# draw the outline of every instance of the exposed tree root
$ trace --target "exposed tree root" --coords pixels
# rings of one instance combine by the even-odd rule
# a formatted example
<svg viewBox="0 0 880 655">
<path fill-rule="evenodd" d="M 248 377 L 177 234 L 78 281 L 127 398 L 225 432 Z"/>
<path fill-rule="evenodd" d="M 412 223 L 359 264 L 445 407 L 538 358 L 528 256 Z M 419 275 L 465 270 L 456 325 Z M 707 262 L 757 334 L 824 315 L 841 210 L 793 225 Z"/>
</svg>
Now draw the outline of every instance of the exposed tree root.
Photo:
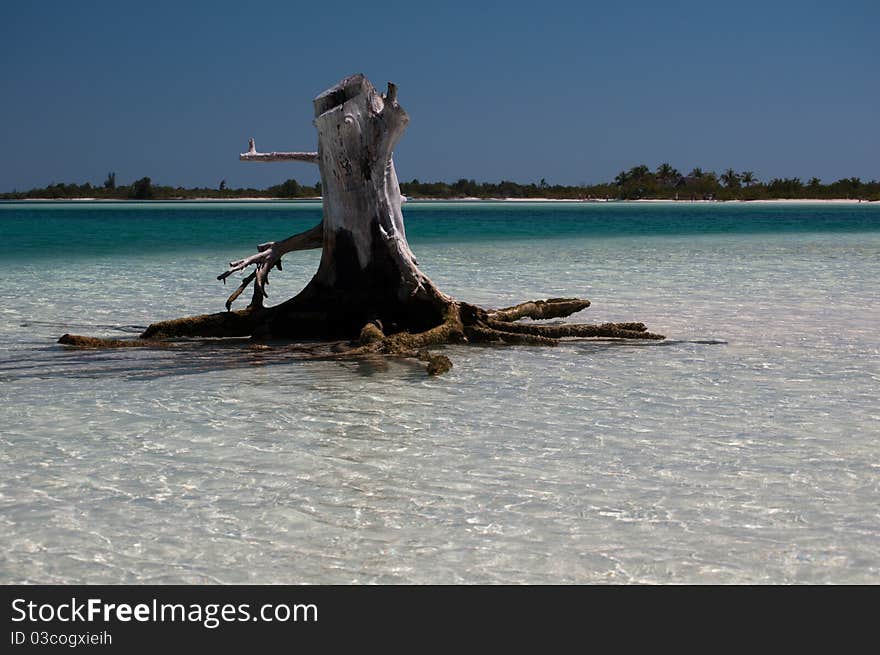
<svg viewBox="0 0 880 655">
<path fill-rule="evenodd" d="M 664 336 L 648 332 L 644 324 L 640 323 L 606 323 L 597 325 L 579 324 L 544 325 L 514 324 L 491 320 L 487 324 L 493 329 L 525 335 L 532 335 L 554 339 L 569 337 L 582 338 L 598 337 L 611 338 L 661 340 L 665 338 Z"/>
<path fill-rule="evenodd" d="M 525 333 L 516 333 L 516 332 L 475 325 L 467 328 L 467 334 L 471 341 L 488 343 L 495 342 L 502 342 L 508 344 L 517 345 L 554 346 L 558 345 L 559 341 L 553 338 Z"/>
<path fill-rule="evenodd" d="M 151 324 L 144 333 L 140 335 L 142 339 L 171 339 L 185 337 L 195 338 L 199 337 L 206 338 L 241 337 L 251 336 L 257 328 L 264 314 L 262 310 L 251 308 L 239 311 L 230 311 L 177 319 Z"/>
<path fill-rule="evenodd" d="M 537 320 L 566 317 L 590 306 L 590 301 L 585 299 L 571 298 L 553 298 L 544 300 L 529 301 L 512 307 L 491 311 L 487 314 L 489 318 L 496 321 L 512 322 L 524 318 L 529 318 Z"/>
<path fill-rule="evenodd" d="M 65 334 L 57 340 L 59 344 L 79 348 L 97 349 L 118 348 L 145 347 L 167 347 L 171 343 L 162 341 L 143 339 L 123 339 L 99 338 L 77 335 Z"/>
<path fill-rule="evenodd" d="M 315 354 L 309 359 L 355 359 L 388 356 L 418 359 L 427 363 L 427 372 L 431 375 L 439 375 L 449 370 L 453 365 L 447 356 L 427 350 L 432 346 L 463 343 L 500 343 L 512 345 L 557 346 L 563 338 L 596 338 L 660 340 L 666 337 L 648 331 L 643 323 L 566 324 L 546 325 L 516 322 L 521 318 L 541 319 L 564 317 L 588 307 L 589 301 L 581 299 L 551 299 L 526 302 L 506 309 L 490 311 L 467 303 L 451 301 L 445 303 L 442 323 L 427 330 L 413 333 L 404 330 L 387 335 L 379 318 L 365 324 L 349 346 L 336 353 Z M 103 339 L 66 334 L 58 341 L 62 344 L 82 348 L 160 347 L 169 346 L 169 340 L 183 338 L 215 338 L 272 336 L 264 331 L 272 321 L 273 309 L 250 308 L 240 311 L 230 311 L 166 321 L 150 325 L 138 340 Z M 288 320 L 323 325 L 327 317 L 320 313 L 301 312 L 285 315 Z"/>
<path fill-rule="evenodd" d="M 419 360 L 427 362 L 427 371 L 428 375 L 435 376 L 440 375 L 448 371 L 452 368 L 452 361 L 446 356 L 441 354 L 433 353 L 426 351 L 419 351 L 417 356 Z"/>
<path fill-rule="evenodd" d="M 590 305 L 589 301 L 578 299 L 551 299 L 547 301 L 533 301 L 510 308 L 493 312 L 465 303 L 452 303 L 448 306 L 443 323 L 431 329 L 417 333 L 401 332 L 386 336 L 379 321 L 368 322 L 361 330 L 355 346 L 338 355 L 345 358 L 362 357 L 378 354 L 415 358 L 428 362 L 428 374 L 435 375 L 448 371 L 452 365 L 448 357 L 425 350 L 428 346 L 455 343 L 501 343 L 515 345 L 556 346 L 562 338 L 590 338 L 641 339 L 658 340 L 666 337 L 648 332 L 643 323 L 607 323 L 599 325 L 570 324 L 556 325 L 535 325 L 512 322 L 521 317 L 553 317 L 566 316 Z M 499 314 L 512 320 L 504 321 L 493 318 Z"/>
<path fill-rule="evenodd" d="M 385 335 L 378 320 L 367 323 L 361 330 L 358 339 L 359 346 L 353 348 L 345 353 L 346 356 L 357 356 L 370 353 L 378 353 L 392 355 L 410 356 L 432 345 L 459 343 L 466 341 L 458 304 L 453 302 L 448 307 L 443 321 L 440 325 L 419 333 L 399 332 L 389 336 Z"/>
</svg>

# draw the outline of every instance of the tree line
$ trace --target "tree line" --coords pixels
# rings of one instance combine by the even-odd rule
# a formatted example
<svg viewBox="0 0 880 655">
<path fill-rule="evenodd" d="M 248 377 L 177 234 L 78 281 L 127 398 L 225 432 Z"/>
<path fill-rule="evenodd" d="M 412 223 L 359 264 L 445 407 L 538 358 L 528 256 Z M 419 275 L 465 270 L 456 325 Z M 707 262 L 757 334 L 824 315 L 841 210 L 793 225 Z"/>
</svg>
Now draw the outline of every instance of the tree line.
<svg viewBox="0 0 880 655">
<path fill-rule="evenodd" d="M 667 163 L 663 163 L 653 170 L 642 164 L 621 172 L 610 182 L 591 185 L 549 185 L 543 178 L 539 183 L 523 184 L 507 181 L 496 183 L 479 183 L 474 180 L 460 179 L 454 183 L 410 181 L 401 183 L 401 191 L 407 196 L 417 198 L 525 198 L 634 200 L 639 199 L 704 200 L 814 199 L 849 199 L 880 200 L 880 181 L 863 181 L 857 177 L 845 178 L 825 184 L 815 176 L 805 182 L 800 178 L 773 178 L 765 182 L 760 180 L 752 170 L 739 172 L 729 169 L 720 174 L 695 168 L 685 175 Z"/>
<path fill-rule="evenodd" d="M 825 184 L 816 176 L 804 182 L 801 178 L 773 178 L 763 182 L 751 171 L 726 170 L 721 173 L 694 167 L 688 174 L 682 174 L 667 162 L 652 170 L 644 164 L 620 172 L 611 182 L 589 185 L 550 185 L 543 178 L 537 183 L 524 184 L 503 180 L 498 183 L 461 179 L 454 182 L 421 182 L 417 179 L 400 184 L 402 194 L 410 198 L 445 199 L 476 198 L 539 198 L 597 200 L 667 199 L 684 200 L 833 199 L 880 200 L 880 181 L 863 181 L 857 177 L 844 178 Z M 203 187 L 189 188 L 155 185 L 148 176 L 126 185 L 117 185 L 115 173 L 110 172 L 101 186 L 54 183 L 42 188 L 0 194 L 0 200 L 95 198 L 113 200 L 165 200 L 211 198 L 315 198 L 321 195 L 320 182 L 313 186 L 300 184 L 294 179 L 262 189 L 250 188 L 229 188 L 224 179 L 214 188 Z"/>
<path fill-rule="evenodd" d="M 151 177 L 143 177 L 127 185 L 117 185 L 115 172 L 110 172 L 102 185 L 94 186 L 87 182 L 80 185 L 73 183 L 54 183 L 42 188 L 0 194 L 0 199 L 9 200 L 32 199 L 63 199 L 94 198 L 104 200 L 165 200 L 223 198 L 315 198 L 321 195 L 320 182 L 313 186 L 299 184 L 296 180 L 290 179 L 280 184 L 270 186 L 264 189 L 248 188 L 229 188 L 225 180 L 221 180 L 217 187 L 199 187 L 189 188 L 153 184 Z"/>
</svg>

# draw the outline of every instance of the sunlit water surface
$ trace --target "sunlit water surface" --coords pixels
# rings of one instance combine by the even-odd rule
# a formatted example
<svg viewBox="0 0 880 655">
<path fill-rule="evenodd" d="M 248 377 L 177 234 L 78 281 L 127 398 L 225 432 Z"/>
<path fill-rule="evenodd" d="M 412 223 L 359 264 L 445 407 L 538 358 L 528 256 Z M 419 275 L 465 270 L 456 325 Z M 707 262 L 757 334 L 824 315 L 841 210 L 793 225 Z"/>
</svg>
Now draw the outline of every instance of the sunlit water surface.
<svg viewBox="0 0 880 655">
<path fill-rule="evenodd" d="M 405 208 L 410 240 L 424 271 L 447 293 L 489 307 L 542 297 L 583 295 L 594 305 L 575 319 L 592 322 L 640 320 L 669 337 L 662 343 L 570 342 L 556 348 L 445 347 L 455 368 L 432 379 L 415 363 L 302 362 L 290 354 L 211 345 L 179 350 L 70 351 L 54 343 L 63 332 L 123 337 L 156 320 L 222 309 L 227 289 L 214 279 L 231 258 L 252 252 L 254 244 L 308 227 L 321 216 L 315 205 L 0 205 L 0 395 L 0 583 L 526 583 L 665 582 L 728 583 L 801 582 L 870 583 L 880 582 L 880 304 L 880 207 L 411 204 Z M 310 278 L 319 256 L 314 252 L 290 255 L 269 288 L 272 302 L 291 296 Z"/>
</svg>

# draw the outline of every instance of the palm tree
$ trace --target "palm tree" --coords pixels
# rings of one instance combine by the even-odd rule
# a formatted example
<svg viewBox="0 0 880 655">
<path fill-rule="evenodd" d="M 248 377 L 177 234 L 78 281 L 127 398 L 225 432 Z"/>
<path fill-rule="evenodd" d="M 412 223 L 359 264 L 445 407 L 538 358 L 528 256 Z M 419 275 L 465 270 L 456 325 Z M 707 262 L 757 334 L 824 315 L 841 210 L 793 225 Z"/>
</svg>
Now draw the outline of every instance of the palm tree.
<svg viewBox="0 0 880 655">
<path fill-rule="evenodd" d="M 626 171 L 622 171 L 615 177 L 614 181 L 617 186 L 622 186 L 626 184 L 629 180 L 629 176 Z"/>
<path fill-rule="evenodd" d="M 646 165 L 642 164 L 634 167 L 630 169 L 629 174 L 630 179 L 640 180 L 650 174 L 650 169 Z"/>
<path fill-rule="evenodd" d="M 728 189 L 735 188 L 740 186 L 740 180 L 739 176 L 732 168 L 728 168 L 721 176 L 721 180 Z"/>
<path fill-rule="evenodd" d="M 847 195 L 848 199 L 851 196 L 858 197 L 859 188 L 861 187 L 862 183 L 859 177 L 851 177 L 846 180 L 846 183 L 849 185 L 850 191 Z"/>
<path fill-rule="evenodd" d="M 696 167 L 692 169 L 693 170 L 689 173 L 689 177 L 695 178 L 699 178 L 703 177 L 704 173 L 702 169 L 700 167 Z"/>
<path fill-rule="evenodd" d="M 744 171 L 740 174 L 740 178 L 742 182 L 746 187 L 749 187 L 758 181 L 752 171 Z"/>
<path fill-rule="evenodd" d="M 673 182 L 677 180 L 680 176 L 678 171 L 668 163 L 664 163 L 659 165 L 656 171 L 656 175 L 659 180 L 664 183 Z"/>
</svg>

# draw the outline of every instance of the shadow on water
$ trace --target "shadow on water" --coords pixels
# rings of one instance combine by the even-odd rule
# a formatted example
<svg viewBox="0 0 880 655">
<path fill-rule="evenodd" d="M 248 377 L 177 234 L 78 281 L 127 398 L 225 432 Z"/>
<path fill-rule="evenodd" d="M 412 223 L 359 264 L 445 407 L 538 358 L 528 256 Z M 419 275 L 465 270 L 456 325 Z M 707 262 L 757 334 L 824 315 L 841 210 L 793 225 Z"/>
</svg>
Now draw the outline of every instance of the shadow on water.
<svg viewBox="0 0 880 655">
<path fill-rule="evenodd" d="M 361 376 L 372 376 L 388 371 L 389 365 L 385 357 L 378 357 L 346 360 L 338 359 L 334 349 L 340 342 L 310 342 L 257 345 L 246 339 L 234 340 L 226 340 L 177 342 L 166 348 L 73 349 L 57 345 L 15 351 L 14 360 L 0 361 L 0 382 L 12 382 L 25 379 L 57 379 L 61 378 L 96 379 L 110 377 L 129 380 L 144 380 L 236 370 L 244 370 L 295 364 L 329 364 L 348 369 Z M 414 362 L 405 368 L 421 369 L 421 365 Z M 419 369 L 419 379 L 424 377 L 424 371 Z"/>
<path fill-rule="evenodd" d="M 23 328 L 36 327 L 47 327 L 56 328 L 62 331 L 72 330 L 113 331 L 117 331 L 129 334 L 139 334 L 146 330 L 148 326 L 109 324 L 105 325 L 99 324 L 80 324 L 65 322 L 55 322 L 30 320 L 18 324 Z"/>
<path fill-rule="evenodd" d="M 423 364 L 414 360 L 392 359 L 380 355 L 347 360 L 338 358 L 335 350 L 342 342 L 308 342 L 256 345 L 245 339 L 235 340 L 198 340 L 178 342 L 167 348 L 127 348 L 102 350 L 70 349 L 60 345 L 16 351 L 14 361 L 0 361 L 0 383 L 26 379 L 57 379 L 61 378 L 98 379 L 108 377 L 131 380 L 147 380 L 170 377 L 299 364 L 333 364 L 361 377 L 370 377 L 386 375 L 424 380 Z M 591 339 L 565 341 L 592 355 L 611 352 L 620 348 L 678 347 L 689 344 L 708 345 L 727 345 L 726 341 L 714 339 L 649 341 Z M 455 360 L 455 351 L 466 346 L 450 346 L 445 349 Z M 480 344 L 481 349 L 510 348 L 510 346 Z M 525 345 L 524 350 L 534 349 Z"/>
<path fill-rule="evenodd" d="M 338 355 L 346 341 L 277 342 L 268 344 L 255 344 L 247 338 L 235 339 L 198 339 L 178 341 L 161 348 L 149 347 L 98 349 L 69 348 L 58 344 L 15 350 L 8 359 L 0 359 L 0 383 L 24 379 L 54 379 L 63 378 L 98 379 L 110 376 L 131 380 L 143 380 L 226 371 L 311 363 L 335 364 L 361 377 L 373 377 L 387 374 L 407 378 L 409 374 L 420 380 L 424 380 L 424 366 L 415 360 L 393 359 L 379 355 L 341 360 Z M 590 338 L 563 341 L 591 354 L 609 353 L 618 348 L 673 347 L 689 344 L 710 345 L 726 345 L 726 341 L 715 339 L 645 341 Z M 128 335 L 141 333 L 145 328 L 138 325 L 77 324 L 43 321 L 25 321 L 20 326 L 46 328 L 59 333 L 71 330 L 89 333 L 112 331 Z M 467 347 L 494 348 L 511 348 L 500 344 L 476 344 Z M 464 346 L 446 346 L 451 355 Z M 403 364 L 392 368 L 391 361 Z"/>
</svg>

